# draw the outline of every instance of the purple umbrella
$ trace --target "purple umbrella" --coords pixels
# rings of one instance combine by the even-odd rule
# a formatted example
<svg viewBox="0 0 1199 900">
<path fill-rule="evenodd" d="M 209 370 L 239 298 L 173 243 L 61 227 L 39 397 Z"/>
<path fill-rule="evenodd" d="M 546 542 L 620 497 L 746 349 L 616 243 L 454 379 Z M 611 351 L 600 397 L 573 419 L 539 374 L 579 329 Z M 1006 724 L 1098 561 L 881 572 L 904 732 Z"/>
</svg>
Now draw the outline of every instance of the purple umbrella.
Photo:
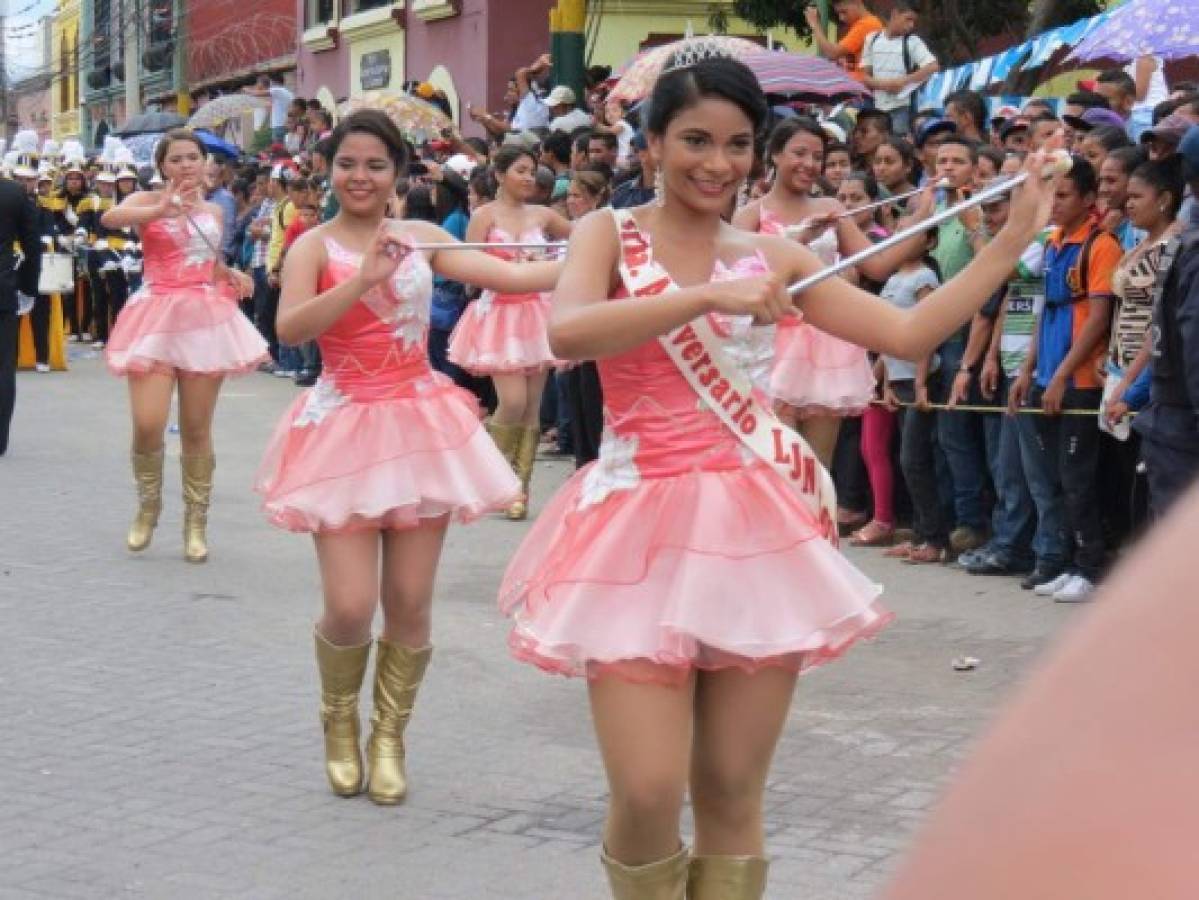
<svg viewBox="0 0 1199 900">
<path fill-rule="evenodd" d="M 1120 7 L 1104 22 L 1083 39 L 1066 59 L 1073 61 L 1085 61 L 1098 59 L 1131 60 L 1146 55 L 1154 55 L 1170 60 L 1199 55 L 1199 4 L 1192 0 L 1130 0 Z"/>
</svg>

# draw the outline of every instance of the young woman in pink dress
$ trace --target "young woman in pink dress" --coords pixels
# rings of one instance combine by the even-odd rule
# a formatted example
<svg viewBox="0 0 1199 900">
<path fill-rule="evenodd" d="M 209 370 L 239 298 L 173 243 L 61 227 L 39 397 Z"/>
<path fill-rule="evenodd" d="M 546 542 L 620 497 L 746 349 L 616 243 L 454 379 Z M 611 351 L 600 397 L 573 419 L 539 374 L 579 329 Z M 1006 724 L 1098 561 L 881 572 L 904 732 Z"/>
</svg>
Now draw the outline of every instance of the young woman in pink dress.
<svg viewBox="0 0 1199 900">
<path fill-rule="evenodd" d="M 186 130 L 169 132 L 156 147 L 155 163 L 166 184 L 161 190 L 133 193 L 101 217 L 107 228 L 137 227 L 144 252 L 143 287 L 126 302 L 108 339 L 104 357 L 111 372 L 128 378 L 133 427 L 132 463 L 140 506 L 126 538 L 129 550 L 140 551 L 148 548 L 160 514 L 163 472 L 163 435 L 167 426 L 173 393 L 178 393 L 184 504 L 184 556 L 188 562 L 203 563 L 208 557 L 206 526 L 215 464 L 210 427 L 224 376 L 254 371 L 267 354 L 266 343 L 239 309 L 239 300 L 254 290 L 247 275 L 225 268 L 216 249 L 222 245 L 221 207 L 204 201 L 203 184 L 206 153 L 198 139 Z"/>
<path fill-rule="evenodd" d="M 675 340 L 710 324 L 718 339 L 739 341 L 745 322 L 774 323 L 798 305 L 811 324 L 842 340 L 910 358 L 922 356 L 971 315 L 1002 282 L 1048 212 L 1049 192 L 1038 185 L 1013 198 L 1021 212 L 960 277 L 911 311 L 899 311 L 841 280 L 824 281 L 793 302 L 782 286 L 822 268 L 819 259 L 796 242 L 728 226 L 720 218 L 753 165 L 755 139 L 768 107 L 752 73 L 736 60 L 712 59 L 665 71 L 649 99 L 646 129 L 663 182 L 663 203 L 626 212 L 597 211 L 578 223 L 554 298 L 549 338 L 556 358 L 599 360 L 608 425 L 598 461 L 580 471 L 549 503 L 510 564 L 501 587 L 500 606 L 515 620 L 510 642 L 515 657 L 554 673 L 587 676 L 592 712 L 611 795 L 602 859 L 615 898 L 760 899 L 767 879 L 761 806 L 770 763 L 790 706 L 798 672 L 840 655 L 852 642 L 883 627 L 889 614 L 875 602 L 880 591 L 823 537 L 831 532 L 827 500 L 820 515 L 788 476 L 739 433 L 753 424 L 745 416 L 728 426 L 731 404 L 742 417 L 750 402 L 725 390 L 744 376 L 711 380 L 707 346 Z M 694 857 L 680 844 L 679 819 L 689 789 L 695 817 Z M 756 408 L 771 416 L 759 393 Z"/>
<path fill-rule="evenodd" d="M 556 279 L 559 263 L 510 264 L 478 251 L 408 251 L 412 243 L 447 245 L 455 239 L 432 223 L 385 219 L 397 177 L 407 171 L 407 150 L 401 134 L 382 112 L 370 110 L 349 115 L 331 134 L 331 183 L 341 207 L 335 218 L 299 237 L 286 257 L 277 330 L 281 341 L 293 345 L 316 339 L 323 355 L 323 375 L 283 416 L 266 451 L 256 484 L 269 520 L 280 527 L 313 534 L 323 587 L 324 608 L 315 633 L 328 782 L 335 793 L 350 797 L 365 788 L 377 804 L 398 804 L 407 792 L 403 735 L 430 656 L 430 624 L 434 577 L 449 519 L 467 521 L 510 504 L 520 493 L 519 482 L 482 427 L 474 397 L 431 369 L 426 350 L 433 275 L 516 293 L 550 289 Z M 383 623 L 375 663 L 373 730 L 368 744 L 369 778 L 365 777 L 359 738 L 358 697 L 370 654 L 372 620 L 381 606 Z"/>
<path fill-rule="evenodd" d="M 530 292 L 519 294 L 487 291 L 461 316 L 448 343 L 448 359 L 473 374 L 492 377 L 498 404 L 489 424 L 492 437 L 521 480 L 523 494 L 508 509 L 508 517 L 517 521 L 527 516 L 530 483 L 540 434 L 539 413 L 548 373 L 555 363 L 547 338 L 549 302 L 547 293 Z M 567 238 L 571 224 L 554 210 L 529 203 L 536 191 L 536 158 L 524 147 L 504 146 L 495 155 L 493 164 L 498 185 L 496 199 L 474 210 L 466 235 L 467 242 L 517 242 L 540 243 Z M 538 252 L 498 249 L 491 252 L 503 260 L 528 259 Z"/>
<path fill-rule="evenodd" d="M 797 426 L 826 467 L 831 463 L 842 416 L 861 414 L 873 397 L 875 381 L 865 349 L 822 331 L 798 317 L 788 317 L 778 326 L 771 389 L 785 421 Z M 732 221 L 737 227 L 766 234 L 790 236 L 807 245 L 825 266 L 870 246 L 871 242 L 851 217 L 837 217 L 844 210 L 835 198 L 812 196 L 821 175 L 827 141 L 826 133 L 814 120 L 798 117 L 781 121 L 770 135 L 766 154 L 776 174 L 768 195 L 741 208 Z M 862 275 L 882 283 L 896 267 L 902 254 L 890 251 L 871 258 L 861 265 Z"/>
</svg>

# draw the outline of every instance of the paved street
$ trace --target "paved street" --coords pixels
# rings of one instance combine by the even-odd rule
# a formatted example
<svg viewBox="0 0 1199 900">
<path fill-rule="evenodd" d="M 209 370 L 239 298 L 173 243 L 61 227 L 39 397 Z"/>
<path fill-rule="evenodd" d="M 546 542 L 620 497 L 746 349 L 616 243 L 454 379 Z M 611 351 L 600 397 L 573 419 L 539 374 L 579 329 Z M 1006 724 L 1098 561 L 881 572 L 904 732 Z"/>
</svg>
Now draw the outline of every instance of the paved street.
<svg viewBox="0 0 1199 900">
<path fill-rule="evenodd" d="M 208 566 L 188 566 L 181 560 L 177 435 L 168 436 L 166 510 L 152 549 L 134 558 L 122 546 L 135 498 L 126 460 L 128 424 L 124 384 L 105 374 L 96 355 L 77 350 L 70 374 L 21 375 L 11 449 L 0 470 L 0 898 L 346 898 L 589 900 L 605 897 L 597 855 L 605 791 L 581 685 L 510 662 L 494 595 L 499 573 L 526 527 L 495 519 L 451 531 L 439 579 L 433 662 L 409 732 L 411 798 L 392 810 L 329 795 L 322 773 L 311 630 L 320 594 L 310 541 L 267 526 L 248 487 L 271 426 L 296 389 L 260 374 L 227 385 L 216 419 L 218 464 Z M 899 620 L 882 637 L 802 681 L 767 797 L 772 899 L 836 900 L 871 897 L 929 809 L 940 786 L 998 701 L 1025 675 L 1048 640 L 1081 611 L 1034 598 L 1009 580 L 977 579 L 947 568 L 913 568 L 854 552 L 865 571 L 884 583 Z M 568 474 L 566 462 L 545 461 L 536 472 L 539 500 Z M 965 653 L 982 659 L 976 672 L 954 672 L 950 660 Z"/>
</svg>

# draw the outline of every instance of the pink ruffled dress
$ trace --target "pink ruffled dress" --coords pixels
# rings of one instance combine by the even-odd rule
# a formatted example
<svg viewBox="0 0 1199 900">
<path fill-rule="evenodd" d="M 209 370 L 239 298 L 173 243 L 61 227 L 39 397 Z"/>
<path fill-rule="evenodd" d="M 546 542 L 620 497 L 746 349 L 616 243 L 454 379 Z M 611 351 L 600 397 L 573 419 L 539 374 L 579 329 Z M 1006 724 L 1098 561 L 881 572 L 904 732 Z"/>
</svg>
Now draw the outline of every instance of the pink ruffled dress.
<svg viewBox="0 0 1199 900">
<path fill-rule="evenodd" d="M 318 339 L 324 366 L 320 381 L 296 400 L 277 424 L 255 482 L 270 522 L 297 532 L 332 532 L 359 529 L 404 529 L 448 514 L 463 522 L 506 507 L 522 493 L 517 479 L 482 426 L 475 398 L 430 367 L 426 348 L 433 274 L 421 253 L 408 256 L 389 283 L 371 290 Z M 328 263 L 318 283 L 322 293 L 355 274 L 362 257 L 326 237 Z"/>
<path fill-rule="evenodd" d="M 597 461 L 576 473 L 549 503 L 528 534 L 505 573 L 498 602 L 514 622 L 509 643 L 514 656 L 551 672 L 594 677 L 609 673 L 637 681 L 679 684 L 695 669 L 784 667 L 798 671 L 826 662 L 885 625 L 891 616 L 876 600 L 881 591 L 821 536 L 818 519 L 783 477 L 752 455 L 700 400 L 655 339 L 630 351 L 598 362 L 605 402 L 605 430 Z M 714 279 L 759 274 L 767 268 L 761 257 L 750 257 L 729 270 L 718 265 Z M 740 340 L 723 318 L 713 322 L 727 340 Z"/>
<path fill-rule="evenodd" d="M 797 408 L 801 415 L 827 415 L 846 416 L 859 415 L 867 408 L 874 395 L 875 380 L 866 350 L 809 325 L 798 316 L 779 323 L 775 345 L 775 359 L 771 377 L 771 393 L 775 399 Z M 826 266 L 837 261 L 838 243 L 835 234 L 830 228 L 808 246 Z M 760 207 L 760 233 L 783 234 L 788 226 L 763 203 Z"/>
<path fill-rule="evenodd" d="M 228 282 L 215 280 L 216 257 L 210 246 L 220 246 L 220 223 L 208 212 L 193 216 L 194 224 L 185 217 L 161 218 L 144 225 L 141 234 L 144 256 L 144 284 L 128 299 L 112 330 L 105 352 L 107 367 L 116 375 L 174 372 L 204 375 L 237 374 L 255 370 L 269 355 L 265 341 L 240 310 L 237 297 Z"/>
<path fill-rule="evenodd" d="M 550 298 L 544 293 L 505 294 L 485 290 L 481 296 L 467 307 L 450 337 L 447 354 L 450 361 L 474 375 L 515 374 L 531 374 L 549 369 L 556 364 L 548 342 Z M 494 225 L 486 237 L 488 243 L 504 242 L 545 243 L 545 236 L 539 229 L 533 229 L 514 239 Z M 504 260 L 512 261 L 518 258 L 518 252 L 504 247 L 486 251 Z"/>
</svg>

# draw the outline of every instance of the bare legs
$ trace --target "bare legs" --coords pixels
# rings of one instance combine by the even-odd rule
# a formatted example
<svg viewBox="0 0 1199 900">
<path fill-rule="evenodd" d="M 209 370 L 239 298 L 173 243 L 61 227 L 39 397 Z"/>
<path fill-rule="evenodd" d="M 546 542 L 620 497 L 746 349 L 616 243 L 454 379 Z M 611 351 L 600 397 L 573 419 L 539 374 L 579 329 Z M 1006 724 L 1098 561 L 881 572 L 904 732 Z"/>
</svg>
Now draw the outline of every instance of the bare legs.
<svg viewBox="0 0 1199 900">
<path fill-rule="evenodd" d="M 706 855 L 755 856 L 763 855 L 762 802 L 769 767 L 794 692 L 795 674 L 780 668 L 768 668 L 751 675 L 735 669 L 699 673 L 677 688 L 631 682 L 606 675 L 590 685 L 592 713 L 611 791 L 611 803 L 604 841 L 609 855 L 628 866 L 642 865 L 671 856 L 680 846 L 679 821 L 685 790 L 690 786 L 696 824 L 696 852 Z"/>
<path fill-rule="evenodd" d="M 532 375 L 514 374 L 497 374 L 492 376 L 497 398 L 497 407 L 492 420 L 497 424 L 530 428 L 538 427 L 541 401 L 548 375 L 547 370 Z"/>
<path fill-rule="evenodd" d="M 369 642 L 375 610 L 381 605 L 383 612 L 383 638 L 390 642 L 411 647 L 424 647 L 429 641 L 434 578 L 449 518 L 443 517 L 403 531 L 364 530 L 341 533 L 318 534 L 314 536 L 323 587 L 324 610 L 317 629 L 330 643 L 342 646 L 360 645 Z"/>
<path fill-rule="evenodd" d="M 448 522 L 448 515 L 402 531 L 367 530 L 314 536 L 324 591 L 324 613 L 317 625 L 316 647 L 322 686 L 322 723 L 325 731 L 327 776 L 334 792 L 346 797 L 360 792 L 363 781 L 363 768 L 359 752 L 358 696 L 369 656 L 372 622 L 376 608 L 383 606 L 383 631 L 377 646 L 367 788 L 373 802 L 390 806 L 404 800 L 408 788 L 403 737 L 432 649 L 429 645 L 434 578 Z"/>
<path fill-rule="evenodd" d="M 824 467 L 831 470 L 841 424 L 841 417 L 820 415 L 803 417 L 797 424 L 798 429 Z"/>
</svg>

